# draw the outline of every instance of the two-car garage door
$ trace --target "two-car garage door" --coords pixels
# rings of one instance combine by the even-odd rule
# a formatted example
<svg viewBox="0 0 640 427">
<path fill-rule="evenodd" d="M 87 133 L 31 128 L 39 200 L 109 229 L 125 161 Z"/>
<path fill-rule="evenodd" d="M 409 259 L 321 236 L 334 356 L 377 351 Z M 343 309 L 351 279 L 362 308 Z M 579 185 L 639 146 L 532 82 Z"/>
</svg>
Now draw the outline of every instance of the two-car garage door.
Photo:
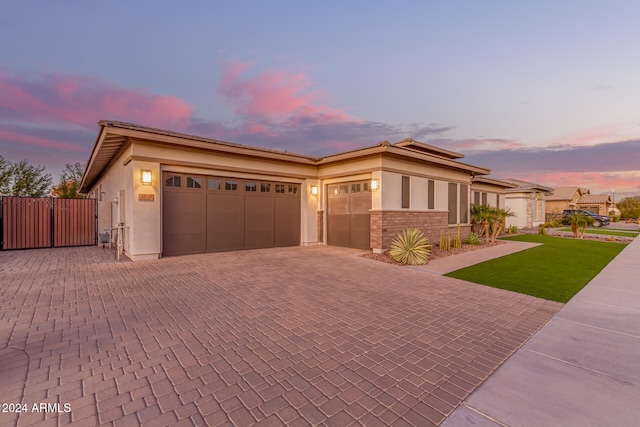
<svg viewBox="0 0 640 427">
<path fill-rule="evenodd" d="M 300 245 L 300 184 L 234 178 L 172 173 L 164 172 L 163 177 L 163 255 L 173 255 L 285 246 Z"/>
</svg>

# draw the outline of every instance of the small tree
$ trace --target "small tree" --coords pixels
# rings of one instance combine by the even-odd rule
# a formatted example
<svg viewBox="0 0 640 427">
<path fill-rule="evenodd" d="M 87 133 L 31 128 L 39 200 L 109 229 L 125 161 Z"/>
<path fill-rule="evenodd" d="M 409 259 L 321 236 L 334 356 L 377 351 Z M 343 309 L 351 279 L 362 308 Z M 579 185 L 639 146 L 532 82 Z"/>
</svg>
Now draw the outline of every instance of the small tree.
<svg viewBox="0 0 640 427">
<path fill-rule="evenodd" d="M 616 207 L 620 210 L 622 218 L 629 219 L 633 219 L 640 218 L 640 196 L 633 197 L 628 197 L 616 203 Z"/>
<path fill-rule="evenodd" d="M 502 231 L 506 223 L 506 218 L 515 216 L 515 214 L 508 209 L 495 208 L 491 208 L 491 218 L 493 221 L 493 232 L 491 238 L 492 243 L 495 243 L 497 237 Z"/>
<path fill-rule="evenodd" d="M 586 227 L 594 222 L 594 219 L 590 216 L 581 213 L 576 211 L 574 211 L 565 217 L 565 221 L 570 225 L 574 236 L 574 238 L 579 238 L 579 232 L 581 232 L 581 238 L 584 238 Z"/>
<path fill-rule="evenodd" d="M 0 189 L 3 195 L 30 197 L 41 197 L 46 196 L 52 181 L 50 174 L 44 174 L 45 167 L 41 166 L 34 166 L 29 164 L 26 159 L 16 163 L 12 163 L 2 159 L 5 164 L 0 172 L 2 183 L 0 183 Z"/>
<path fill-rule="evenodd" d="M 11 163 L 7 160 L 0 156 L 0 195 L 10 195 L 11 179 L 12 175 L 11 170 Z"/>
<path fill-rule="evenodd" d="M 85 167 L 83 163 L 77 162 L 73 164 L 66 164 L 64 169 L 61 174 L 59 184 L 53 187 L 52 192 L 52 196 L 62 198 L 81 198 L 85 197 L 78 193 Z"/>
</svg>

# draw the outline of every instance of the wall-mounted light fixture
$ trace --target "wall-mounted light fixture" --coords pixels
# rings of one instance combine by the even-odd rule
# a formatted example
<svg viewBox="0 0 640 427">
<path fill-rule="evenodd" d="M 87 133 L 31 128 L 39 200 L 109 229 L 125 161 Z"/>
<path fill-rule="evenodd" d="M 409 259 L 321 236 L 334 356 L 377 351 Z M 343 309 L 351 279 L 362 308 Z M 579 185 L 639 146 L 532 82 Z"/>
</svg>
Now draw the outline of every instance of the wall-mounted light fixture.
<svg viewBox="0 0 640 427">
<path fill-rule="evenodd" d="M 379 180 L 377 179 L 372 179 L 371 184 L 371 188 L 373 191 L 377 191 L 380 187 Z"/>
<path fill-rule="evenodd" d="M 152 172 L 149 170 L 141 170 L 141 181 L 143 185 L 151 185 L 152 181 Z"/>
<path fill-rule="evenodd" d="M 316 196 L 318 195 L 318 187 L 313 185 L 310 188 L 311 195 Z"/>
</svg>

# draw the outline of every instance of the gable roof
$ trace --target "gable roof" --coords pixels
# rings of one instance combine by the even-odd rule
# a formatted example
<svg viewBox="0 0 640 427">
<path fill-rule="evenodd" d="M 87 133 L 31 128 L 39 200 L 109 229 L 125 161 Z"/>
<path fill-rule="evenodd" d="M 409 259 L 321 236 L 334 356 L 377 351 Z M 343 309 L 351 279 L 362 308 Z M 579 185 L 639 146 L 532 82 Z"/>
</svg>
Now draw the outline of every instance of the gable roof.
<svg viewBox="0 0 640 427">
<path fill-rule="evenodd" d="M 579 199 L 577 203 L 580 204 L 593 204 L 593 203 L 597 204 L 610 203 L 610 196 L 607 194 L 583 194 Z"/>
<path fill-rule="evenodd" d="M 550 187 L 548 187 L 534 183 L 515 179 L 510 178 L 500 180 L 509 183 L 514 184 L 514 187 L 506 189 L 506 192 L 516 193 L 518 192 L 522 192 L 541 191 L 546 193 L 550 193 L 554 190 Z"/>
<path fill-rule="evenodd" d="M 322 157 L 310 156 L 272 149 L 250 146 L 165 130 L 124 122 L 102 120 L 98 122 L 100 130 L 85 170 L 79 192 L 87 192 L 132 139 L 172 145 L 178 147 L 193 148 L 258 158 L 316 166 L 383 153 L 417 162 L 432 164 L 451 169 L 465 171 L 473 176 L 490 174 L 490 169 L 463 163 L 455 160 L 463 155 L 409 139 L 394 144 L 384 141 L 372 146 Z"/>
<path fill-rule="evenodd" d="M 553 189 L 553 194 L 545 197 L 546 201 L 559 201 L 572 200 L 574 196 L 576 191 L 580 191 L 581 195 L 583 193 L 579 187 L 575 186 L 569 187 L 560 187 Z"/>
</svg>

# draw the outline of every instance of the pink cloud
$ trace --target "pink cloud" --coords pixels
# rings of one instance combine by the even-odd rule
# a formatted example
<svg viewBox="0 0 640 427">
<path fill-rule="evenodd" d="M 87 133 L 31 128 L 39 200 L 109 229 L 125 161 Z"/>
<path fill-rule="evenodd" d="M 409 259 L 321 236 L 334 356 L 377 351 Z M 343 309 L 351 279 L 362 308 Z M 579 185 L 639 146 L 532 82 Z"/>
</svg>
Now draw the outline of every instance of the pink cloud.
<svg viewBox="0 0 640 427">
<path fill-rule="evenodd" d="M 72 77 L 53 75 L 39 75 L 32 79 L 0 73 L 0 92 L 4 94 L 0 99 L 0 116 L 13 120 L 30 124 L 72 124 L 93 130 L 97 121 L 101 119 L 117 119 L 147 124 L 151 126 L 166 126 L 189 118 L 193 110 L 187 103 L 176 97 L 152 94 L 142 89 L 126 89 L 102 81 L 80 77 Z"/>
<path fill-rule="evenodd" d="M 341 121 L 353 120 L 341 110 L 321 105 L 328 98 L 322 91 L 314 88 L 314 84 L 308 76 L 302 73 L 297 73 L 280 70 L 269 70 L 263 71 L 253 76 L 246 76 L 253 66 L 250 62 L 229 61 L 223 64 L 223 73 L 220 85 L 217 92 L 234 111 L 237 115 L 245 117 L 259 117 L 277 122 L 290 121 L 294 123 Z"/>
<path fill-rule="evenodd" d="M 50 138 L 44 138 L 33 135 L 30 135 L 26 133 L 19 133 L 0 129 L 0 140 L 10 141 L 15 144 L 21 144 L 54 150 L 85 151 L 84 147 L 80 147 L 70 143 Z"/>
<path fill-rule="evenodd" d="M 551 140 L 547 145 L 547 147 L 561 149 L 567 146 L 587 146 L 610 141 L 614 141 L 622 136 L 620 126 L 614 125 L 608 125 L 587 129 L 582 131 L 576 132 Z"/>
</svg>

